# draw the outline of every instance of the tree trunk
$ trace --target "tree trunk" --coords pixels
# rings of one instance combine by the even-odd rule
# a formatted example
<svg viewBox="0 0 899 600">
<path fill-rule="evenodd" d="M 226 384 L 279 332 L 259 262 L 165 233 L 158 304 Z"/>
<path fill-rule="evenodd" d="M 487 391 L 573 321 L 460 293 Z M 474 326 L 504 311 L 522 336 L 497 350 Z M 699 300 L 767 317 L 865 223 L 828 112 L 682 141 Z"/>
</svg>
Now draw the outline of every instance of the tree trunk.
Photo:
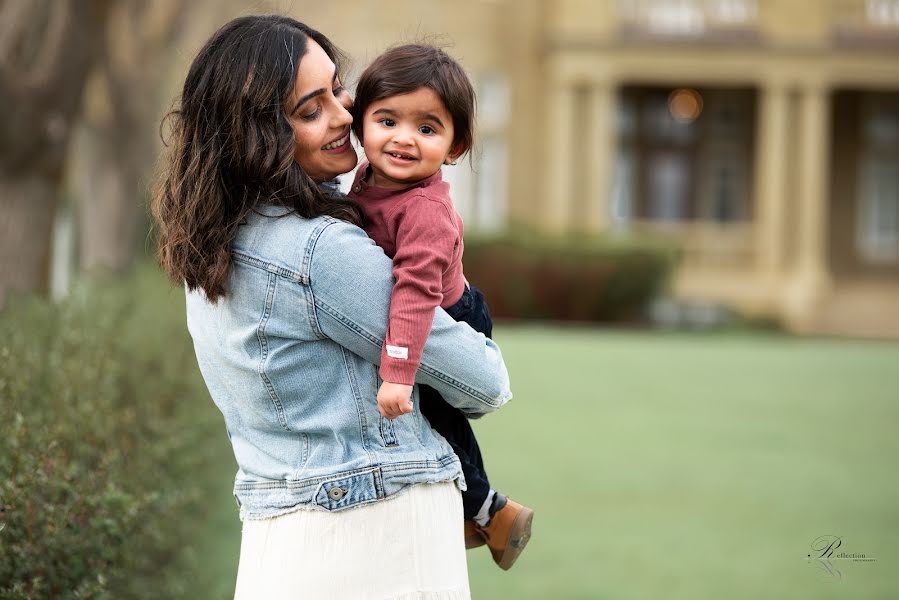
<svg viewBox="0 0 899 600">
<path fill-rule="evenodd" d="M 79 151 L 80 156 L 74 160 L 73 182 L 77 188 L 81 200 L 77 203 L 79 230 L 79 263 L 82 271 L 102 270 L 117 272 L 124 271 L 131 263 L 137 249 L 137 228 L 146 194 L 140 187 L 139 176 L 134 167 L 120 157 L 111 156 L 115 143 L 87 128 L 83 128 L 72 147 Z"/>
<path fill-rule="evenodd" d="M 136 181 L 113 164 L 103 163 L 95 166 L 92 173 L 95 179 L 92 186 L 94 193 L 89 201 L 79 202 L 79 253 L 81 269 L 87 271 L 100 269 L 121 272 L 129 266 L 137 248 L 136 234 L 141 198 L 138 193 Z"/>
<path fill-rule="evenodd" d="M 5 122 L 0 137 L 0 303 L 10 290 L 45 293 L 48 289 L 48 266 L 58 189 L 64 170 L 66 153 L 74 119 L 79 112 L 86 75 L 95 59 L 111 0 L 3 0 L 0 4 L 0 112 Z"/>
<path fill-rule="evenodd" d="M 176 0 L 156 0 L 150 3 L 139 0 L 120 0 L 110 12 L 105 52 L 86 89 L 84 117 L 72 149 L 72 178 L 78 199 L 78 216 L 80 235 L 80 266 L 82 270 L 122 271 L 129 266 L 138 250 L 143 229 L 138 226 L 147 224 L 145 208 L 158 145 L 160 90 L 165 88 L 162 83 L 175 56 L 170 49 L 175 39 L 182 33 L 186 15 L 196 8 L 183 6 Z"/>
<path fill-rule="evenodd" d="M 57 200 L 57 188 L 56 181 L 41 177 L 14 178 L 8 176 L 0 178 L 0 196 L 3 202 L 3 209 L 0 213 L 0 310 L 4 305 L 8 292 L 38 292 L 43 293 L 47 292 L 51 240 Z"/>
</svg>

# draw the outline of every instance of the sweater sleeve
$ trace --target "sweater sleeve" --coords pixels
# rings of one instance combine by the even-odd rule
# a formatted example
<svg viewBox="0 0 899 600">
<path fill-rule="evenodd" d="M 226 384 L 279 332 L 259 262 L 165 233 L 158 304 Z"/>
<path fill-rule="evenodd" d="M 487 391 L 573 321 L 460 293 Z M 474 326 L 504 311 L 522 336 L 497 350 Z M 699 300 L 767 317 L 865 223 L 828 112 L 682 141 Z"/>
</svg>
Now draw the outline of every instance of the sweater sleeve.
<svg viewBox="0 0 899 600">
<path fill-rule="evenodd" d="M 429 333 L 435 310 L 443 300 L 443 276 L 450 264 L 455 246 L 459 243 L 458 230 L 447 207 L 440 202 L 421 195 L 412 198 L 403 204 L 391 218 L 397 223 L 396 250 L 393 260 L 394 285 L 391 297 L 388 331 L 382 352 L 380 374 L 383 381 L 412 385 L 420 362 L 423 348 Z"/>
</svg>

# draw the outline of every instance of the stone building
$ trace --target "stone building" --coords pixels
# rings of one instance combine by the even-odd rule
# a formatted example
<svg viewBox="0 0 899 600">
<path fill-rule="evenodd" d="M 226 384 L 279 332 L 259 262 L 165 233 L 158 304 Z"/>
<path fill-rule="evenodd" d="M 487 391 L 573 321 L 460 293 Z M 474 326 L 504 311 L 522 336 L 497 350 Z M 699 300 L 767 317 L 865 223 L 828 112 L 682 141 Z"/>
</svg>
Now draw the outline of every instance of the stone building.
<svg viewBox="0 0 899 600">
<path fill-rule="evenodd" d="M 899 0 L 460 0 L 451 2 L 341 2 L 310 16 L 356 59 L 356 72 L 385 46 L 442 32 L 455 45 L 449 49 L 469 70 L 479 90 L 479 147 L 472 172 L 457 167 L 451 174 L 456 202 L 471 229 L 496 229 L 517 221 L 558 233 L 581 231 L 614 235 L 645 233 L 672 238 L 683 247 L 683 260 L 672 285 L 675 297 L 684 302 L 718 303 L 745 313 L 779 318 L 793 331 L 899 337 Z"/>
</svg>

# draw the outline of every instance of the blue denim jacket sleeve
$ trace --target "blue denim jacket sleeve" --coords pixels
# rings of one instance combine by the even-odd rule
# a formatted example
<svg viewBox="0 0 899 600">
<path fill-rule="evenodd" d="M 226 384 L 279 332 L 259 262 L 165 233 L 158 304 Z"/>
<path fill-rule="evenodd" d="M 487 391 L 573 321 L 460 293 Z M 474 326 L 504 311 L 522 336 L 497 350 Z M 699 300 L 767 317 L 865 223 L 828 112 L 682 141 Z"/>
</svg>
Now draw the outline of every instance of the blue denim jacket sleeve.
<svg viewBox="0 0 899 600">
<path fill-rule="evenodd" d="M 393 284 L 392 262 L 361 228 L 342 222 L 333 222 L 321 230 L 314 244 L 309 265 L 309 281 L 314 301 L 316 323 L 321 333 L 371 363 L 379 364 L 388 322 L 390 297 Z M 477 417 L 497 409 L 511 398 L 508 374 L 499 347 L 492 341 L 463 323 L 457 323 L 442 310 L 437 309 L 416 377 L 416 382 L 429 385 L 439 391 L 446 401 L 471 417 Z"/>
</svg>

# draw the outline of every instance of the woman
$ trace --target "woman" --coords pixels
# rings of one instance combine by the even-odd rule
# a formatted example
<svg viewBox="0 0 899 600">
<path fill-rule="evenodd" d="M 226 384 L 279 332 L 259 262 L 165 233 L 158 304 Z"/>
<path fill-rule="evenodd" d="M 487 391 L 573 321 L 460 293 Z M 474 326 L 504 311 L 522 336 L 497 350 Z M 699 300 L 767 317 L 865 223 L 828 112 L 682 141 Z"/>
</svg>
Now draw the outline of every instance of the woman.
<svg viewBox="0 0 899 600">
<path fill-rule="evenodd" d="M 386 329 L 392 280 L 391 262 L 358 227 L 359 210 L 325 183 L 355 167 L 356 157 L 349 143 L 351 99 L 339 80 L 339 53 L 323 35 L 291 19 L 272 15 L 237 18 L 213 35 L 195 59 L 185 81 L 180 108 L 172 114 L 171 152 L 152 207 L 159 229 L 161 264 L 174 281 L 186 284 L 188 324 L 203 377 L 224 418 L 239 467 L 234 490 L 244 524 L 236 596 L 240 598 L 363 597 L 465 598 L 469 596 L 462 529 L 461 474 L 458 458 L 421 415 L 416 388 L 413 413 L 389 421 L 377 411 L 378 363 Z M 438 310 L 416 380 L 436 388 L 447 401 L 473 417 L 498 409 L 512 396 L 500 350 L 490 341 Z"/>
</svg>

